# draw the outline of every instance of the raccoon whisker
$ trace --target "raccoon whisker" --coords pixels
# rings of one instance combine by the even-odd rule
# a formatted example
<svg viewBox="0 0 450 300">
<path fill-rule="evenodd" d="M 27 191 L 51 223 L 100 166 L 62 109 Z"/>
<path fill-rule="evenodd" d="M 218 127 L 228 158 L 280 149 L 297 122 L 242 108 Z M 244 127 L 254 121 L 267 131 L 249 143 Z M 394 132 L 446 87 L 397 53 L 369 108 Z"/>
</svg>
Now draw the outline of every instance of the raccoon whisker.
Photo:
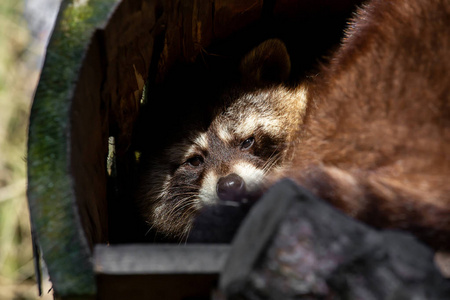
<svg viewBox="0 0 450 300">
<path fill-rule="evenodd" d="M 277 145 L 263 166 L 264 175 L 266 175 L 269 169 L 271 169 L 273 165 L 274 165 L 278 162 L 281 157 L 281 153 L 279 152 L 277 153 L 278 148 L 279 150 L 280 145 Z"/>
<path fill-rule="evenodd" d="M 187 243 L 187 239 L 188 235 L 185 234 L 187 233 L 184 233 L 180 236 L 178 244 L 179 246 L 182 245 L 186 245 Z"/>
<path fill-rule="evenodd" d="M 193 215 L 196 210 L 197 209 L 193 206 L 190 207 L 183 212 L 181 216 L 183 218 L 191 214 Z"/>
<path fill-rule="evenodd" d="M 196 197 L 197 195 L 197 193 L 188 193 L 182 192 L 184 193 L 179 193 L 175 194 L 175 193 L 170 195 L 170 199 L 175 202 L 174 207 L 176 207 L 183 204 L 191 199 Z"/>
<path fill-rule="evenodd" d="M 181 196 L 194 196 L 198 194 L 195 192 L 184 192 L 182 193 L 173 194 L 169 195 L 172 197 L 170 198 L 173 198 Z"/>
<path fill-rule="evenodd" d="M 192 223 L 185 228 L 185 230 L 180 237 L 180 244 L 184 243 L 185 245 L 187 242 L 187 240 L 192 229 Z M 190 219 L 189 217 L 190 215 L 194 215 L 196 210 L 195 207 L 191 207 L 185 211 L 182 215 L 181 218 L 184 219 Z"/>
<path fill-rule="evenodd" d="M 270 165 L 271 165 L 273 161 L 277 159 L 278 155 L 279 154 L 275 154 L 275 152 L 271 154 L 271 155 L 266 161 L 263 166 L 263 169 L 265 169 Z"/>
<path fill-rule="evenodd" d="M 155 224 L 151 224 L 150 228 L 147 230 L 144 236 L 147 236 L 155 226 Z"/>
<path fill-rule="evenodd" d="M 176 217 L 180 214 L 178 213 L 183 210 L 183 208 L 187 207 L 191 204 L 187 203 L 185 203 L 182 205 L 173 207 L 171 210 L 166 213 L 166 217 L 165 219 L 171 220 L 175 220 L 179 219 Z"/>
<path fill-rule="evenodd" d="M 183 216 L 193 216 L 197 214 L 198 210 L 196 207 L 192 206 L 190 208 L 186 210 L 183 214 Z"/>
<path fill-rule="evenodd" d="M 181 240 L 182 242 L 184 239 L 184 244 L 186 244 L 190 233 L 192 229 L 192 224 L 189 224 L 186 228 L 182 235 Z M 189 214 L 194 215 L 194 211 L 189 211 Z M 182 216 L 184 217 L 187 212 Z"/>
<path fill-rule="evenodd" d="M 194 184 L 189 184 L 183 183 L 185 184 L 177 185 L 170 188 L 172 189 L 171 196 L 177 196 L 186 194 L 187 195 L 191 195 L 196 194 L 196 191 L 200 188 L 198 185 Z"/>
<path fill-rule="evenodd" d="M 198 193 L 191 192 L 193 193 L 184 193 L 172 194 L 171 193 L 170 198 L 174 199 L 180 196 L 184 196 L 180 199 L 176 200 L 176 204 L 175 205 L 172 209 L 177 209 L 178 206 L 186 203 L 186 201 L 188 201 L 198 195 L 196 194 Z M 155 202 L 164 201 L 166 201 L 162 198 L 158 198 Z"/>
<path fill-rule="evenodd" d="M 144 192 L 146 196 L 152 198 L 156 196 L 160 195 L 167 190 L 167 187 L 161 186 L 163 187 L 155 188 L 154 185 L 151 189 Z"/>
<path fill-rule="evenodd" d="M 167 191 L 167 187 L 160 187 L 162 188 L 152 190 L 145 194 L 150 199 L 157 199 L 159 200 L 163 198 L 161 197 L 165 197 L 164 193 Z M 178 190 L 176 189 L 181 189 L 181 190 L 186 189 L 195 190 L 191 192 L 185 192 L 184 190 L 183 194 L 192 193 L 193 195 L 198 188 L 198 186 L 194 185 L 185 184 L 180 186 L 174 186 L 173 189 Z M 172 196 L 177 196 L 182 194 L 179 194 L 175 195 L 171 193 Z"/>
<path fill-rule="evenodd" d="M 277 165 L 275 164 L 279 164 L 278 163 L 281 158 L 280 156 L 279 158 L 278 158 L 274 160 L 273 161 L 270 165 L 268 165 L 266 169 L 263 170 L 264 177 L 265 176 L 272 170 L 273 166 Z"/>
<path fill-rule="evenodd" d="M 263 169 L 263 178 L 266 178 L 267 177 L 269 173 L 273 171 L 273 167 L 278 164 L 279 159 L 276 160 L 275 160 L 268 166 L 266 167 L 268 168 Z"/>
<path fill-rule="evenodd" d="M 184 216 L 185 212 L 190 209 L 192 208 L 194 201 L 188 201 L 182 205 L 175 207 L 172 211 L 172 215 L 174 215 L 174 216 L 181 213 L 181 216 Z"/>
<path fill-rule="evenodd" d="M 198 211 L 195 207 L 191 206 L 191 207 L 187 209 L 182 213 L 181 218 L 185 219 L 190 220 L 196 215 Z"/>
<path fill-rule="evenodd" d="M 186 229 L 185 232 L 183 232 L 180 238 L 180 239 L 179 245 L 183 245 L 182 244 L 186 245 L 187 243 L 188 238 L 191 230 L 190 229 Z"/>
<path fill-rule="evenodd" d="M 178 200 L 177 205 L 176 203 L 175 208 L 186 205 L 192 204 L 196 198 L 197 194 L 191 194 L 193 195 L 189 195 Z"/>
<path fill-rule="evenodd" d="M 185 244 L 187 244 L 187 241 L 190 234 L 192 230 L 192 226 L 189 226 L 187 230 L 186 229 L 185 238 Z"/>
<path fill-rule="evenodd" d="M 276 153 L 280 146 L 281 145 L 277 145 L 274 149 L 270 156 L 269 155 L 268 161 L 269 161 L 275 156 L 279 155 L 279 153 Z"/>
<path fill-rule="evenodd" d="M 281 154 L 279 153 L 268 159 L 267 161 L 264 165 L 262 169 L 265 176 L 270 170 L 271 170 L 274 165 L 278 163 L 281 158 Z"/>
<path fill-rule="evenodd" d="M 167 216 L 171 217 L 171 218 L 176 216 L 179 211 L 181 211 L 187 207 L 192 207 L 195 202 L 195 198 L 194 196 L 190 196 L 190 197 L 184 199 L 178 202 L 167 214 Z"/>
</svg>

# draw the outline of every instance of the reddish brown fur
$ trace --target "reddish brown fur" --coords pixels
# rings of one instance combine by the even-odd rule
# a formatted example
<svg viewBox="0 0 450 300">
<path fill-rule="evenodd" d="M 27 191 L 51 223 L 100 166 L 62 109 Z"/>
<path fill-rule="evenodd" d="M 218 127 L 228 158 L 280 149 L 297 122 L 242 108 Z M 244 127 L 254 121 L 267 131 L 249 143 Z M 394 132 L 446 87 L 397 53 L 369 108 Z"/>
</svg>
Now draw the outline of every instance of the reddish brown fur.
<svg viewBox="0 0 450 300">
<path fill-rule="evenodd" d="M 450 14 L 450 2 L 445 0 L 384 1 L 375 0 L 358 12 L 358 16 L 352 25 L 342 46 L 333 57 L 329 66 L 322 69 L 323 77 L 310 88 L 310 101 L 300 144 L 296 149 L 293 166 L 287 174 L 319 196 L 329 201 L 351 215 L 376 226 L 406 229 L 411 231 L 436 248 L 450 248 Z"/>
</svg>

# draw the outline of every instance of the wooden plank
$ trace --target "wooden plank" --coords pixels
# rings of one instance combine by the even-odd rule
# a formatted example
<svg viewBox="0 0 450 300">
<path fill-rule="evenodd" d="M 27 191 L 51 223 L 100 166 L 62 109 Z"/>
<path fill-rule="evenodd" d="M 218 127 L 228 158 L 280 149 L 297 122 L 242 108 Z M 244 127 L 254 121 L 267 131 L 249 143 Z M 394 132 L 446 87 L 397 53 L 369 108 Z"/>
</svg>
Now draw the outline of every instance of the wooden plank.
<svg viewBox="0 0 450 300">
<path fill-rule="evenodd" d="M 43 68 L 31 111 L 28 139 L 28 188 L 27 192 L 30 208 L 30 212 L 35 242 L 39 245 L 48 268 L 55 293 L 58 297 L 95 295 L 96 291 L 95 280 L 90 259 L 91 255 L 89 244 L 91 236 L 87 236 L 82 227 L 82 217 L 78 214 L 79 210 L 75 208 L 78 203 L 74 189 L 74 182 L 71 157 L 72 151 L 69 139 L 71 126 L 71 111 L 72 101 L 83 64 L 92 60 L 84 60 L 94 32 L 105 23 L 117 0 L 102 0 L 100 1 L 63 1 L 49 44 Z M 96 217 L 94 222 L 101 222 Z M 94 47 L 91 53 L 95 55 Z"/>
<path fill-rule="evenodd" d="M 229 245 L 200 245 L 126 244 L 109 246 L 103 245 L 96 245 L 94 253 L 94 268 L 97 275 L 98 299 L 153 299 L 157 300 L 210 299 L 211 293 L 217 286 L 219 275 L 225 264 L 230 247 Z"/>
<path fill-rule="evenodd" d="M 141 244 L 127 244 L 123 245 L 96 245 L 94 253 L 94 269 L 97 274 L 122 275 L 143 274 L 216 274 L 220 273 L 225 264 L 230 247 L 229 245 L 173 245 L 155 244 L 151 245 Z"/>
</svg>

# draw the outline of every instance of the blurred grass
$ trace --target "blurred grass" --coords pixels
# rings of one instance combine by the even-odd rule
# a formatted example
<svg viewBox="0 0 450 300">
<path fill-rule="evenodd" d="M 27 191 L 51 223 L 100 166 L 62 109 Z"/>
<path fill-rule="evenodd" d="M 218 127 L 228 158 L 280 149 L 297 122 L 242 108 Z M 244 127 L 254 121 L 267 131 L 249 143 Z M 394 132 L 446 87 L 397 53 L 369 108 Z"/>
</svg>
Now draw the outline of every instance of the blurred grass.
<svg viewBox="0 0 450 300">
<path fill-rule="evenodd" d="M 39 72 L 36 60 L 31 58 L 38 56 L 42 50 L 33 43 L 23 15 L 24 0 L 0 0 L 0 299 L 37 299 L 37 288 L 35 283 L 28 208 L 26 197 L 26 145 L 28 117 L 32 96 L 38 80 Z M 52 299 L 46 292 L 44 287 L 45 298 Z"/>
</svg>

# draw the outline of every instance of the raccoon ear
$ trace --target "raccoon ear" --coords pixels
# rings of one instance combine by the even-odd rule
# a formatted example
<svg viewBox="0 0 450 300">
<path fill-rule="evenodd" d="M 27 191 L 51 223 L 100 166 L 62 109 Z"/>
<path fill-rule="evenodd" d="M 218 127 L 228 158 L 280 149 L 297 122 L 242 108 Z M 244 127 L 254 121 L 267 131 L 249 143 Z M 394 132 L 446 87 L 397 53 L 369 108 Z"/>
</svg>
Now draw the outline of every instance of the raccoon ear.
<svg viewBox="0 0 450 300">
<path fill-rule="evenodd" d="M 264 85 L 277 83 L 281 83 L 287 80 L 290 74 L 291 65 L 290 58 L 284 43 L 278 39 L 269 39 L 257 46 L 245 55 L 240 64 L 240 72 L 242 77 L 242 81 L 247 84 L 260 85 Z"/>
</svg>

